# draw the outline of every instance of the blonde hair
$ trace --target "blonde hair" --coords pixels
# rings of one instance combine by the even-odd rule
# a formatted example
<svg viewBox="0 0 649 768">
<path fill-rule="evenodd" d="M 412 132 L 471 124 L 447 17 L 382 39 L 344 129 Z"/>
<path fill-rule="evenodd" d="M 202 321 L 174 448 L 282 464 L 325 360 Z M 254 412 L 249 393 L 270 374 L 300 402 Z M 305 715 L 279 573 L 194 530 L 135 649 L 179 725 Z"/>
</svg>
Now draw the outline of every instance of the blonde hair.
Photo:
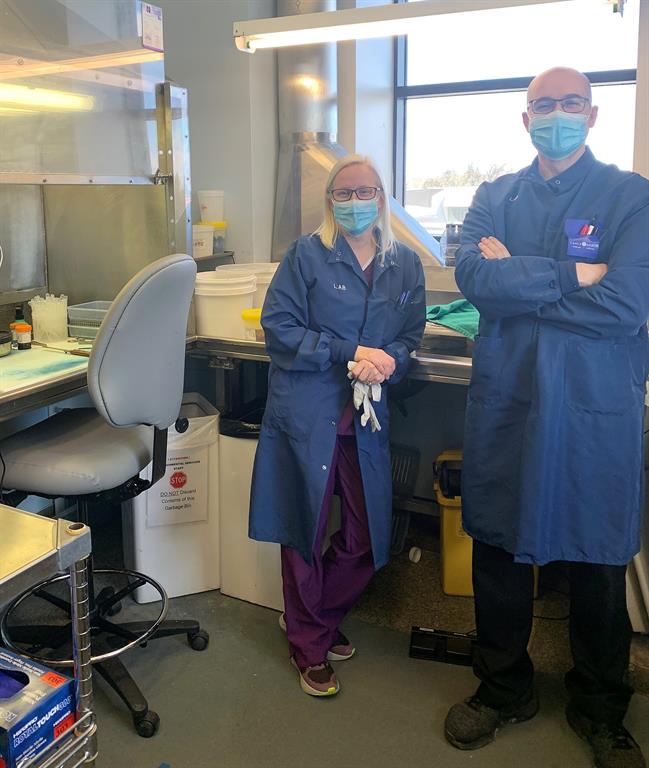
<svg viewBox="0 0 649 768">
<path fill-rule="evenodd" d="M 383 209 L 378 218 L 375 227 L 379 229 L 381 235 L 379 257 L 382 260 L 386 252 L 395 247 L 395 239 L 391 228 L 389 198 L 385 191 L 385 186 L 381 173 L 371 158 L 363 155 L 347 155 L 340 159 L 332 168 L 327 179 L 324 196 L 324 212 L 323 221 L 314 233 L 319 236 L 324 246 L 331 250 L 340 229 L 334 218 L 329 195 L 336 177 L 343 169 L 351 165 L 360 164 L 369 167 L 377 177 L 377 181 L 383 195 Z"/>
</svg>

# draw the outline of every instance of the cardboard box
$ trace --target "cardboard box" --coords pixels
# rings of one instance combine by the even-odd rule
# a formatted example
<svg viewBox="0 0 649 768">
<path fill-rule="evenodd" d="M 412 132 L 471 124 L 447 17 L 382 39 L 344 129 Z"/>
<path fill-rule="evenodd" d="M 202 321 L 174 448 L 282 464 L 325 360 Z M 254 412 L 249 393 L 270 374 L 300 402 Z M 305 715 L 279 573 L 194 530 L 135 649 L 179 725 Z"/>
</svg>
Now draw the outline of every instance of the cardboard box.
<svg viewBox="0 0 649 768">
<path fill-rule="evenodd" d="M 0 649 L 0 768 L 18 768 L 43 751 L 55 739 L 73 726 L 76 718 L 73 680 L 36 662 L 19 656 L 5 649 Z"/>
</svg>

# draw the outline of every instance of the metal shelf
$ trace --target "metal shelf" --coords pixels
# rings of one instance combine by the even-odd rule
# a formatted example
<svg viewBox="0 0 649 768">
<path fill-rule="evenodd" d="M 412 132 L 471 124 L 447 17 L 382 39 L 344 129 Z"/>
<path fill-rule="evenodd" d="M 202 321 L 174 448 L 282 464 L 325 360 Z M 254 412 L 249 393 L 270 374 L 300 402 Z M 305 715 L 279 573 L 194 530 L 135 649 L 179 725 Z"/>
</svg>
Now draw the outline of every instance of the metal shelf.
<svg viewBox="0 0 649 768">
<path fill-rule="evenodd" d="M 86 560 L 91 551 L 90 529 L 82 524 L 60 519 L 52 520 L 0 504 L 0 529 L 3 533 L 3 557 L 0 561 L 0 609 L 39 582 L 67 570 L 70 575 L 70 596 L 72 612 L 75 695 L 77 710 L 77 720 L 73 730 L 65 733 L 51 744 L 48 749 L 25 764 L 21 768 L 77 768 L 94 766 L 97 754 L 96 739 L 96 727 L 92 705 L 92 672 L 90 660 L 89 602 Z"/>
</svg>

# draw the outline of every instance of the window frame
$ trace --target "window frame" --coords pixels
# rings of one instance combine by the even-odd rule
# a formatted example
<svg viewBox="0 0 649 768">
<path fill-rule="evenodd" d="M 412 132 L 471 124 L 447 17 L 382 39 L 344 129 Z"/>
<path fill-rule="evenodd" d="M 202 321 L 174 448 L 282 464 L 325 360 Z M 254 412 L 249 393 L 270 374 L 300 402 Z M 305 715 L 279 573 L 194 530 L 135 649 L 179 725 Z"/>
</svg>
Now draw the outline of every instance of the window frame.
<svg viewBox="0 0 649 768">
<path fill-rule="evenodd" d="M 411 86 L 407 85 L 407 36 L 395 37 L 394 50 L 394 135 L 393 158 L 393 196 L 401 205 L 405 205 L 405 187 L 407 115 L 407 106 L 410 99 L 455 95 L 468 95 L 526 91 L 534 76 L 439 83 L 429 83 Z M 592 85 L 622 85 L 637 84 L 637 69 L 620 69 L 585 72 Z"/>
</svg>

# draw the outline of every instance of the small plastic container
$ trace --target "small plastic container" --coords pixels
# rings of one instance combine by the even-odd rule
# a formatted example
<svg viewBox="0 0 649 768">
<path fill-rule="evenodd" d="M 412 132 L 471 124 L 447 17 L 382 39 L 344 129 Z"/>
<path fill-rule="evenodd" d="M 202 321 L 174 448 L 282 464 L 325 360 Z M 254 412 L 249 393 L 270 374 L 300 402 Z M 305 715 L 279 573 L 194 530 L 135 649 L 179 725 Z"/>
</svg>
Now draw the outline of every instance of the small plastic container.
<svg viewBox="0 0 649 768">
<path fill-rule="evenodd" d="M 243 310 L 241 316 L 244 322 L 244 339 L 251 341 L 264 341 L 264 335 L 260 320 L 261 318 L 261 307 L 254 307 L 252 308 Z"/>
<path fill-rule="evenodd" d="M 78 326 L 99 327 L 112 303 L 111 301 L 104 301 L 98 300 L 75 305 L 68 306 L 68 316 L 70 324 Z"/>
<path fill-rule="evenodd" d="M 203 190 L 197 192 L 201 221 L 204 222 L 219 221 L 224 219 L 224 190 Z"/>
<path fill-rule="evenodd" d="M 12 340 L 15 344 L 16 342 L 15 324 L 19 323 L 25 323 L 24 312 L 22 304 L 20 304 L 15 306 L 15 318 L 13 322 L 9 326 L 9 330 L 12 335 Z"/>
<path fill-rule="evenodd" d="M 0 331 L 0 357 L 3 357 L 11 353 L 12 347 L 13 335 L 11 331 Z"/>
<path fill-rule="evenodd" d="M 209 256 L 213 254 L 214 242 L 214 225 L 203 222 L 204 223 L 192 225 L 192 234 L 193 254 L 194 258 L 199 258 Z"/>
<path fill-rule="evenodd" d="M 89 339 L 87 340 L 95 339 L 99 330 L 99 326 L 77 326 L 68 324 L 68 331 L 69 337 L 80 339 Z"/>
<path fill-rule="evenodd" d="M 202 222 L 202 225 L 210 225 L 213 229 L 213 248 L 212 253 L 216 254 L 223 253 L 225 249 L 226 231 L 227 233 L 228 222 L 224 220 L 216 220 L 212 221 Z"/>
<path fill-rule="evenodd" d="M 462 223 L 448 223 L 440 241 L 440 246 L 444 260 L 445 266 L 455 266 L 455 258 L 456 252 L 460 246 L 460 242 L 462 227 Z"/>
<path fill-rule="evenodd" d="M 15 326 L 17 348 L 20 350 L 30 349 L 32 340 L 32 326 L 26 323 L 17 323 Z"/>
</svg>

